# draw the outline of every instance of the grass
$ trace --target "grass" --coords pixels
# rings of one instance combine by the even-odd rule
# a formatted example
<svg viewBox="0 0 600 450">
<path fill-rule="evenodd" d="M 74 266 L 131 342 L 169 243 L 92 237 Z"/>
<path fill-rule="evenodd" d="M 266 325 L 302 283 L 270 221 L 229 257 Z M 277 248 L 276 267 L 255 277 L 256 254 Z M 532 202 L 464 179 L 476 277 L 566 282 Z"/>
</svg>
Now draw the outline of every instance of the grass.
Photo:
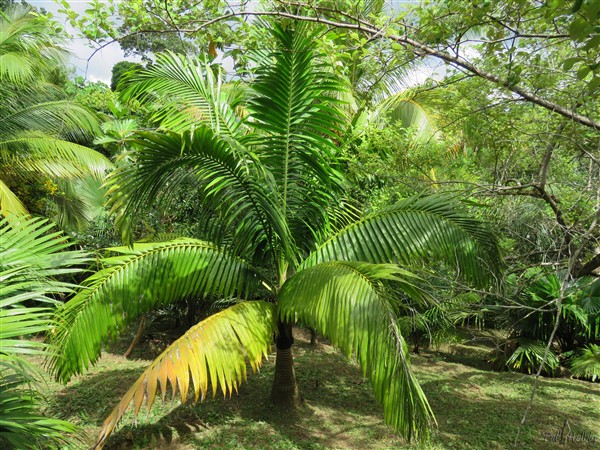
<svg viewBox="0 0 600 450">
<path fill-rule="evenodd" d="M 341 448 L 354 449 L 421 448 L 400 439 L 384 423 L 382 409 L 376 402 L 357 365 L 349 361 L 329 345 L 309 346 L 306 333 L 299 330 L 295 352 L 297 378 L 305 401 L 303 407 L 292 415 L 273 409 L 267 401 L 274 367 L 272 358 L 242 386 L 238 395 L 228 399 L 218 397 L 195 405 L 169 401 L 155 405 L 147 415 L 143 410 L 135 425 L 132 417 L 127 417 L 106 444 L 106 449 L 156 449 L 189 450 L 201 448 L 214 449 L 318 449 Z M 413 357 L 413 366 L 436 415 L 438 427 L 425 449 L 502 449 L 511 448 L 533 384 L 533 377 L 521 374 L 485 371 L 486 346 L 453 344 L 436 352 Z M 544 378 L 517 447 L 521 449 L 598 449 L 600 435 L 596 425 L 600 422 L 600 385 L 577 380 Z M 120 398 L 148 364 L 150 359 L 139 358 L 127 360 L 118 354 L 122 349 L 118 347 L 119 352 L 106 353 L 93 369 L 64 386 L 48 382 L 48 414 L 72 421 L 82 427 L 82 449 L 92 445 L 103 421 Z M 133 354 L 144 357 L 150 350 L 147 343 Z M 153 343 L 150 353 L 155 353 L 161 349 Z M 561 429 L 564 442 L 559 442 Z"/>
</svg>

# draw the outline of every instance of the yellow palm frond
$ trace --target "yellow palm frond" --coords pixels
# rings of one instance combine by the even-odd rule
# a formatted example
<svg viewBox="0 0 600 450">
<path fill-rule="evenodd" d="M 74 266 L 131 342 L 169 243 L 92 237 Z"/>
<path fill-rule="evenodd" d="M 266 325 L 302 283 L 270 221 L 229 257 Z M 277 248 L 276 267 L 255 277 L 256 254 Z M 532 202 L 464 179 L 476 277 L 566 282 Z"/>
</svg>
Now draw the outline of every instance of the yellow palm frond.
<svg viewBox="0 0 600 450">
<path fill-rule="evenodd" d="M 190 329 L 180 338 L 172 344 L 149 366 L 127 392 L 105 421 L 94 448 L 101 449 L 108 437 L 133 401 L 135 414 L 139 412 L 146 398 L 148 411 L 154 402 L 159 388 L 164 401 L 170 383 L 173 398 L 178 392 L 184 403 L 193 385 L 194 401 L 203 400 L 208 392 L 215 396 L 219 387 L 225 396 L 231 395 L 247 377 L 247 361 L 254 372 L 258 370 L 263 359 L 268 356 L 275 328 L 274 323 L 274 305 L 263 301 L 250 301 L 237 304 L 202 321 Z"/>
</svg>

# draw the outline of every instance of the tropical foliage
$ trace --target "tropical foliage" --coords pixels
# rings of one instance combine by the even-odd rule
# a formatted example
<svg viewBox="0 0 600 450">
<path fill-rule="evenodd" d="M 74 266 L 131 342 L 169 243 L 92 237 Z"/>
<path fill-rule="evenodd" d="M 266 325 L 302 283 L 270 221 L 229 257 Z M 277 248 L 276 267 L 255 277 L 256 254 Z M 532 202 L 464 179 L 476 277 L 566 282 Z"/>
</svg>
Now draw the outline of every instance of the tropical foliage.
<svg viewBox="0 0 600 450">
<path fill-rule="evenodd" d="M 67 422 L 46 417 L 39 412 L 43 403 L 41 373 L 27 359 L 31 356 L 46 356 L 54 353 L 55 348 L 34 337 L 53 329 L 52 312 L 60 302 L 56 299 L 71 293 L 74 286 L 66 281 L 59 281 L 57 277 L 74 274 L 78 271 L 77 267 L 88 263 L 89 259 L 85 253 L 70 250 L 71 243 L 59 232 L 53 232 L 54 225 L 45 220 L 22 217 L 0 221 L 0 307 L 0 404 L 1 427 L 0 436 L 0 445 L 6 448 L 37 448 L 63 442 L 76 428 Z"/>
<path fill-rule="evenodd" d="M 570 367 L 574 375 L 579 377 L 591 379 L 593 381 L 597 381 L 600 377 L 600 345 L 591 344 L 579 350 L 579 352 L 570 360 Z"/>
<path fill-rule="evenodd" d="M 53 73 L 62 69 L 67 54 L 62 46 L 61 31 L 56 24 L 43 15 L 39 15 L 26 8 L 14 7 L 0 13 L 0 90 L 3 100 L 0 106 L 0 207 L 4 214 L 25 214 L 27 209 L 18 190 L 24 191 L 24 185 L 41 176 L 46 179 L 50 196 L 58 190 L 54 181 L 59 178 L 63 184 L 92 175 L 100 179 L 111 165 L 105 157 L 81 144 L 91 142 L 94 134 L 99 132 L 98 118 L 95 113 L 75 103 L 62 99 L 60 90 L 50 82 Z M 81 208 L 68 208 L 72 203 L 63 201 L 64 208 L 58 208 L 60 222 L 73 223 L 65 218 L 76 216 L 75 223 L 81 222 Z M 69 190 L 68 183 L 63 190 Z"/>
<path fill-rule="evenodd" d="M 424 393 L 436 398 L 436 390 L 422 389 L 411 368 L 409 352 L 461 361 L 460 349 L 484 341 L 477 363 L 536 375 L 531 398 L 518 427 L 528 434 L 526 422 L 538 384 L 538 375 L 576 377 L 564 385 L 600 380 L 599 102 L 600 3 L 592 0 L 473 2 L 446 0 L 387 5 L 384 1 L 312 0 L 305 3 L 263 0 L 252 6 L 222 2 L 91 2 L 81 15 L 62 0 L 60 13 L 97 47 L 117 39 L 125 52 L 142 54 L 145 67 L 125 61 L 114 65 L 111 87 L 68 72 L 67 34 L 49 15 L 14 0 L 0 0 L 0 381 L 0 447 L 63 447 L 75 428 L 45 416 L 40 357 L 58 380 L 65 383 L 97 363 L 105 346 L 141 317 L 134 343 L 174 318 L 171 343 L 128 389 L 104 423 L 95 447 L 104 446 L 132 403 L 135 415 L 169 390 L 183 401 L 236 392 L 250 371 L 257 371 L 276 343 L 271 399 L 284 419 L 302 402 L 294 366 L 296 327 L 309 327 L 358 363 L 391 427 L 407 439 L 426 439 L 436 419 Z M 47 217 L 79 240 L 72 244 L 49 222 L 27 216 L 26 212 Z M 93 260 L 80 249 L 101 249 Z M 513 374 L 489 374 L 500 379 L 515 379 Z"/>
<path fill-rule="evenodd" d="M 593 363 L 586 367 L 583 355 L 588 356 L 589 362 L 593 361 L 595 344 L 586 349 L 583 348 L 586 343 L 594 343 L 600 341 L 600 298 L 599 294 L 600 282 L 592 278 L 584 277 L 569 283 L 563 288 L 564 273 L 545 273 L 538 269 L 531 269 L 524 274 L 521 280 L 512 277 L 508 280 L 516 291 L 513 297 L 506 300 L 510 308 L 500 307 L 494 316 L 502 328 L 510 331 L 510 335 L 503 345 L 503 352 L 494 356 L 495 364 L 530 373 L 536 372 L 542 363 L 546 345 L 550 338 L 554 328 L 554 305 L 561 297 L 561 320 L 553 338 L 553 346 L 544 364 L 544 373 L 552 374 L 559 368 L 560 360 L 581 352 L 577 373 L 590 377 L 596 375 Z"/>
<path fill-rule="evenodd" d="M 64 382 L 98 359 L 102 344 L 138 315 L 158 306 L 192 296 L 208 300 L 237 297 L 237 304 L 205 319 L 176 341 L 146 370 L 106 421 L 97 444 L 101 447 L 132 400 L 137 411 L 146 397 L 151 405 L 159 388 L 164 394 L 168 384 L 185 399 L 191 379 L 197 399 L 220 387 L 225 395 L 234 391 L 245 376 L 245 359 L 249 359 L 254 370 L 269 351 L 271 333 L 276 329 L 276 372 L 271 397 L 277 403 L 292 405 L 300 401 L 293 371 L 291 324 L 299 319 L 318 330 L 359 361 L 385 411 L 386 421 L 409 439 L 426 437 L 434 418 L 423 392 L 411 372 L 407 346 L 396 322 L 401 315 L 403 297 L 422 303 L 436 302 L 424 289 L 423 263 L 456 270 L 464 280 L 482 286 L 492 285 L 500 259 L 493 235 L 449 197 L 412 198 L 362 218 L 344 203 L 344 179 L 338 168 L 336 141 L 345 121 L 332 94 L 342 87 L 321 65 L 308 27 L 269 27 L 276 44 L 271 54 L 257 54 L 256 79 L 241 111 L 238 88 L 221 85 L 221 74 L 203 61 L 166 54 L 150 69 L 131 75 L 125 96 L 149 100 L 168 92 L 170 101 L 160 103 L 156 117 L 163 127 L 179 131 L 138 132 L 128 155 L 136 163 L 119 167 L 108 180 L 111 203 L 128 240 L 135 217 L 149 208 L 168 206 L 179 186 L 194 182 L 204 211 L 200 219 L 205 240 L 181 240 L 108 249 L 115 255 L 102 259 L 103 269 L 84 282 L 86 288 L 57 312 L 59 327 L 50 341 L 62 350 L 50 360 L 53 373 Z"/>
</svg>

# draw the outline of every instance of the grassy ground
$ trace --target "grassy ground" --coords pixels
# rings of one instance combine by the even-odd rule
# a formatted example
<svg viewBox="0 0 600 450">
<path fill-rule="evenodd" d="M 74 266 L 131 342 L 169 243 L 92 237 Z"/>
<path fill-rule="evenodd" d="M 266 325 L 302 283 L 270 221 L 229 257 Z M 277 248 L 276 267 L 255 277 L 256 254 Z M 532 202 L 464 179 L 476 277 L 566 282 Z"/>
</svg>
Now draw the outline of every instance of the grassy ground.
<svg viewBox="0 0 600 450">
<path fill-rule="evenodd" d="M 273 370 L 273 358 L 242 386 L 238 395 L 226 400 L 218 397 L 196 405 L 168 401 L 153 407 L 148 416 L 142 411 L 135 426 L 131 418 L 125 419 L 106 444 L 106 449 L 169 449 L 173 450 L 210 449 L 318 449 L 341 448 L 355 449 L 418 448 L 397 437 L 384 425 L 382 409 L 376 402 L 358 367 L 327 345 L 309 346 L 305 333 L 300 333 L 295 350 L 297 375 L 305 404 L 293 417 L 271 408 L 267 402 Z M 426 449 L 506 449 L 511 448 L 531 391 L 534 377 L 512 373 L 498 373 L 483 369 L 487 350 L 483 344 L 446 346 L 438 352 L 413 357 L 413 366 L 436 415 L 438 427 Z M 518 449 L 600 449 L 600 385 L 571 379 L 543 379 L 536 400 L 521 434 Z M 133 359 L 127 360 L 115 352 L 105 354 L 93 370 L 73 380 L 65 387 L 50 382 L 48 396 L 50 404 L 47 413 L 75 422 L 82 427 L 82 448 L 88 448 L 93 442 L 101 424 L 122 395 L 148 364 L 150 360 L 138 357 L 152 352 L 147 344 L 134 352 Z M 559 442 L 562 429 L 564 442 Z"/>
</svg>

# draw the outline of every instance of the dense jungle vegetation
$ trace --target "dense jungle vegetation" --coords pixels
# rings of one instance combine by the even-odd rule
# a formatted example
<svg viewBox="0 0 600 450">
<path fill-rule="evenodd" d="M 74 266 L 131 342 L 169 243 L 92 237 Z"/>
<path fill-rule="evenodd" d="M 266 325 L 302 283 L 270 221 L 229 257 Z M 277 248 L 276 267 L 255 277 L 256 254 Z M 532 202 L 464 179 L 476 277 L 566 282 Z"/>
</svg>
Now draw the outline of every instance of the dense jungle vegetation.
<svg viewBox="0 0 600 450">
<path fill-rule="evenodd" d="M 0 0 L 0 447 L 20 449 L 73 448 L 593 448 L 600 440 L 600 62 L 600 2 L 593 0 L 442 0 L 400 1 L 367 0 L 289 1 L 92 0 L 84 11 L 60 0 L 57 17 L 24 1 Z M 110 84 L 88 81 L 71 67 L 68 48 L 77 36 L 99 50 L 114 44 L 142 62 L 116 61 Z"/>
</svg>

